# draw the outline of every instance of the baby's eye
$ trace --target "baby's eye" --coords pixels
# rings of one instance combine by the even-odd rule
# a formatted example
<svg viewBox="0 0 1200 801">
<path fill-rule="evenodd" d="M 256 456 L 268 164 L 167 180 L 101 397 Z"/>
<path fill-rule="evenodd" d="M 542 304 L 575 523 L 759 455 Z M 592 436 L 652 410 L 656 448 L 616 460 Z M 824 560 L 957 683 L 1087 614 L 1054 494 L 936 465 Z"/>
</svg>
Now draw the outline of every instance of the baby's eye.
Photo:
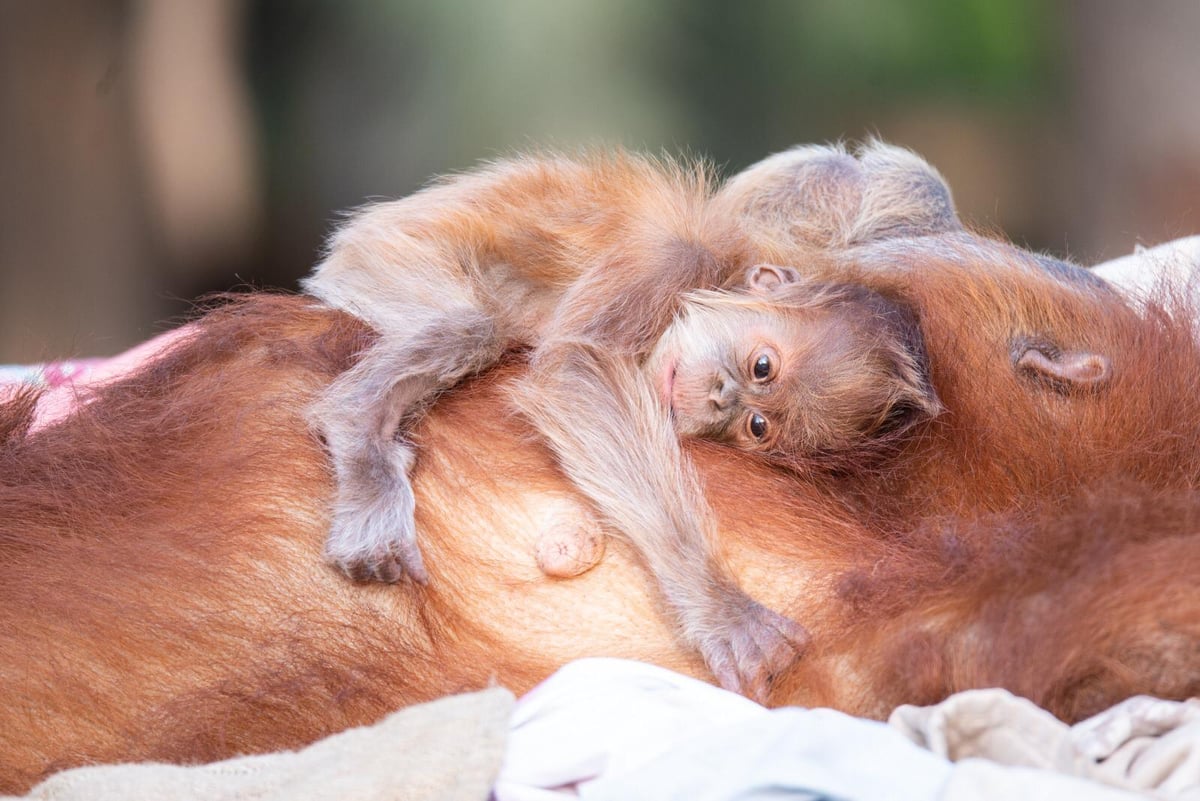
<svg viewBox="0 0 1200 801">
<path fill-rule="evenodd" d="M 757 358 L 753 366 L 753 376 L 756 381 L 765 381 L 771 376 L 772 370 L 772 363 L 770 357 L 767 353 L 762 353 Z"/>
<path fill-rule="evenodd" d="M 765 436 L 768 428 L 766 419 L 761 415 L 757 413 L 752 413 L 749 418 L 748 423 L 748 427 L 750 432 L 757 440 L 761 441 Z"/>
</svg>

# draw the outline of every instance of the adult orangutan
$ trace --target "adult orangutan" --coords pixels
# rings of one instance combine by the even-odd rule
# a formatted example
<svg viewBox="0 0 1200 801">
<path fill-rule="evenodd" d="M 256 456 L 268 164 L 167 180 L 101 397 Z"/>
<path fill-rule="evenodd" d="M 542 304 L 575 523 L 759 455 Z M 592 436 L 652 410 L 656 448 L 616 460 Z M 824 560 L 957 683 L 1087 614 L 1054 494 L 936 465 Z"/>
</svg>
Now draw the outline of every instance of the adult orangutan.
<svg viewBox="0 0 1200 801">
<path fill-rule="evenodd" d="M 402 705 L 497 681 L 521 692 L 571 658 L 589 655 L 631 656 L 708 678 L 701 660 L 679 643 L 636 552 L 617 539 L 596 567 L 567 581 L 543 575 L 531 557 L 543 535 L 601 525 L 511 407 L 508 394 L 526 369 L 518 357 L 445 397 L 415 429 L 422 453 L 413 477 L 430 584 L 354 586 L 321 560 L 333 484 L 325 453 L 303 424 L 306 406 L 375 339 L 362 323 L 302 298 L 259 295 L 208 313 L 190 336 L 144 370 L 107 388 L 65 421 L 34 430 L 31 399 L 7 405 L 0 424 L 1 647 L 0 787 L 20 791 L 48 772 L 85 762 L 148 759 L 196 761 L 299 745 Z M 793 265 L 813 278 L 865 286 L 913 309 L 920 322 L 932 382 L 946 412 L 915 427 L 883 462 L 805 477 L 708 442 L 686 446 L 717 522 L 719 556 L 756 600 L 807 624 L 814 636 L 808 654 L 772 683 L 772 703 L 825 704 L 858 714 L 883 715 L 899 702 L 929 702 L 970 686 L 1005 686 L 1073 720 L 1137 692 L 1181 699 L 1200 690 L 1200 611 L 1193 579 L 1198 566 L 1200 366 L 1189 309 L 1151 305 L 1135 313 L 1113 292 L 1014 248 L 954 230 L 925 236 L 919 227 L 865 235 L 862 181 L 880 179 L 867 160 L 815 148 L 753 168 L 721 189 L 763 263 Z M 929 187 L 897 185 L 891 195 L 908 202 Z"/>
</svg>

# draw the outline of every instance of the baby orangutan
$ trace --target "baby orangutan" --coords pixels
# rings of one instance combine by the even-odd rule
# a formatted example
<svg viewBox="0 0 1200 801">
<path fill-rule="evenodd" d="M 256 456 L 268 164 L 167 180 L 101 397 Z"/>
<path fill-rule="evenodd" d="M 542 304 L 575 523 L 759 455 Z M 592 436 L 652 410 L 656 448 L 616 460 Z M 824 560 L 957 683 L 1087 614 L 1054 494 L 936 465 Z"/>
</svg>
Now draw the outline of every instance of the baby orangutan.
<svg viewBox="0 0 1200 801">
<path fill-rule="evenodd" d="M 678 435 L 725 442 L 794 469 L 806 466 L 832 467 L 852 459 L 866 459 L 914 422 L 937 414 L 941 407 L 925 373 L 924 349 L 916 319 L 909 310 L 859 285 L 821 283 L 803 279 L 795 269 L 762 264 L 749 270 L 744 291 L 694 291 L 685 297 L 681 314 L 660 339 L 645 366 L 655 379 Z"/>
<path fill-rule="evenodd" d="M 535 348 L 516 402 L 553 449 L 565 474 L 592 500 L 604 524 L 633 543 L 654 577 L 684 642 L 698 651 L 723 686 L 757 696 L 807 645 L 807 630 L 746 597 L 718 554 L 714 521 L 678 437 L 720 440 L 794 467 L 867 452 L 941 409 L 927 377 L 919 328 L 908 310 L 866 288 L 810 283 L 791 268 L 762 265 L 738 224 L 735 202 L 712 192 L 704 172 L 665 166 L 626 154 L 582 160 L 554 157 L 515 159 L 449 180 L 407 198 L 369 207 L 340 230 L 305 288 L 323 301 L 361 317 L 379 332 L 378 342 L 331 386 L 312 412 L 332 455 L 338 487 L 327 555 L 355 579 L 428 580 L 418 546 L 409 473 L 416 451 L 399 437 L 440 392 L 490 365 L 515 345 Z"/>
</svg>

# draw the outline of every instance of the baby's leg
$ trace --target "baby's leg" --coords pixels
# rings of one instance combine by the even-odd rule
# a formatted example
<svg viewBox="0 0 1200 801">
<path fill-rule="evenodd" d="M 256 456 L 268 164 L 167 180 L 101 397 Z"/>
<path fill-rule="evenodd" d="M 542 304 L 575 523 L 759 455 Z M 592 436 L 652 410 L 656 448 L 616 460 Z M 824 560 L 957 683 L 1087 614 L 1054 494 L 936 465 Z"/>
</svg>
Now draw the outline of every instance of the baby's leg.
<svg viewBox="0 0 1200 801">
<path fill-rule="evenodd" d="M 355 366 L 337 379 L 310 412 L 331 453 L 337 484 L 332 526 L 326 549 L 331 561 L 355 579 L 395 582 L 405 575 L 423 584 L 428 577 L 417 545 L 410 471 L 416 457 L 413 445 L 400 438 L 404 428 L 434 400 L 438 393 L 494 363 L 501 356 L 505 344 L 493 319 L 480 308 L 450 308 L 428 318 L 416 330 L 386 333 Z"/>
<path fill-rule="evenodd" d="M 840 146 L 804 145 L 770 156 L 731 178 L 715 199 L 732 215 L 742 220 L 752 236 L 764 242 L 775 241 L 786 247 L 806 245 L 822 248 L 845 248 L 888 238 L 932 235 L 962 230 L 948 185 L 934 168 L 913 152 L 873 140 L 853 153 Z"/>
</svg>

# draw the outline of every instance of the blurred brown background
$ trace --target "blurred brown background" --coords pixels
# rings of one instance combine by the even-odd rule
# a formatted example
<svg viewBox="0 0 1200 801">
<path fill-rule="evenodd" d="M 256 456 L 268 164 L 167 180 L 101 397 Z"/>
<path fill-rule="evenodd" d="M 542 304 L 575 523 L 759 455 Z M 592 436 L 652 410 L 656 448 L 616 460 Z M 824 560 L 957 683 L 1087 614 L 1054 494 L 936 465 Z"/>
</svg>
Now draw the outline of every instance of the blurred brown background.
<svg viewBox="0 0 1200 801">
<path fill-rule="evenodd" d="M 750 0 L 738 4 L 717 0 L 444 0 L 0 0 L 0 363 L 113 353 L 162 329 L 199 294 L 244 285 L 289 287 L 308 270 L 338 212 L 371 197 L 406 195 L 432 175 L 526 146 L 612 143 L 709 156 L 730 172 L 794 143 L 879 136 L 917 149 L 947 175 L 966 218 L 1029 246 L 1090 263 L 1200 228 L 1200 4 L 1191 0 Z"/>
</svg>

